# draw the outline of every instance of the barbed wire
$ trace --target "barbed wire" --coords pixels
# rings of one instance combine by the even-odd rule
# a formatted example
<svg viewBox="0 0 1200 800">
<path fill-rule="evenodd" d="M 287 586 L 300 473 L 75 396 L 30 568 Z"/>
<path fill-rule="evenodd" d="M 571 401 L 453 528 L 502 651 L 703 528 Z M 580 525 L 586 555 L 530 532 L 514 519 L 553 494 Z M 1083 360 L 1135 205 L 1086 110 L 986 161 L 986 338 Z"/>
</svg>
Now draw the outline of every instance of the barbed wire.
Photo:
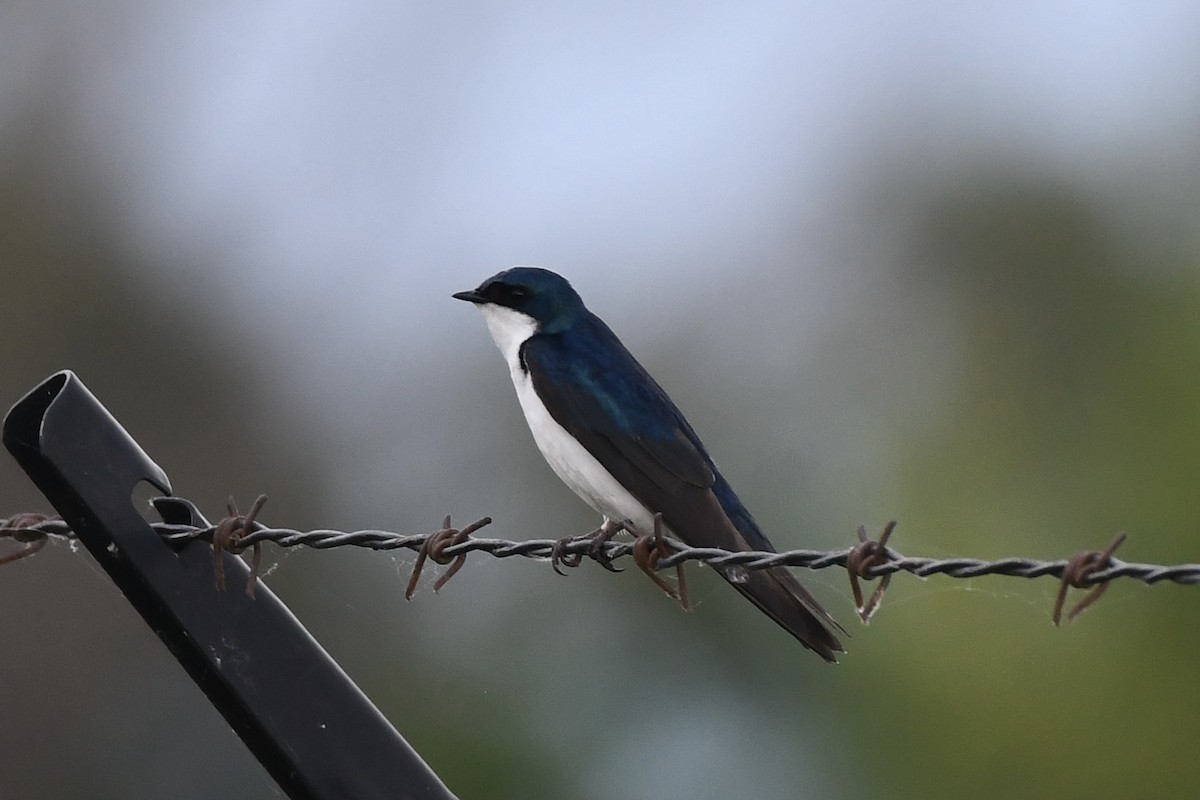
<svg viewBox="0 0 1200 800">
<path fill-rule="evenodd" d="M 406 549 L 418 554 L 407 594 L 411 596 L 426 558 L 451 566 L 434 585 L 439 590 L 460 567 L 468 554 L 482 553 L 498 558 L 522 557 L 575 567 L 586 557 L 616 572 L 612 564 L 629 556 L 667 592 L 676 594 L 652 573 L 696 562 L 724 571 L 734 568 L 757 570 L 787 567 L 819 570 L 837 567 L 847 569 L 860 613 L 866 621 L 877 606 L 892 575 L 903 572 L 922 578 L 938 575 L 959 579 L 998 576 L 1032 579 L 1049 576 L 1061 581 L 1054 617 L 1057 624 L 1068 587 L 1093 589 L 1067 616 L 1070 620 L 1097 599 L 1110 582 L 1123 577 L 1151 585 L 1166 582 L 1185 585 L 1200 585 L 1200 563 L 1167 565 L 1121 561 L 1111 555 L 1126 537 L 1121 533 L 1105 551 L 1085 551 L 1067 559 L 1050 560 L 1016 557 L 992 559 L 919 557 L 904 555 L 886 545 L 895 523 L 889 523 L 878 541 L 869 539 L 861 527 L 857 546 L 835 550 L 739 551 L 694 547 L 663 535 L 637 537 L 634 541 L 617 541 L 592 535 L 553 539 L 514 540 L 478 537 L 472 534 L 492 522 L 485 517 L 461 529 L 453 528 L 447 516 L 440 530 L 411 535 L 376 529 L 345 531 L 329 529 L 301 530 L 266 526 L 253 520 L 266 498 L 261 498 L 249 515 L 241 516 L 231 504 L 229 516 L 216 525 L 205 527 L 150 522 L 151 527 L 169 544 L 203 540 L 236 553 L 268 543 L 285 548 L 304 547 L 320 550 L 342 547 L 356 547 L 379 551 Z M 64 521 L 35 514 L 22 514 L 0 521 L 0 535 L 27 546 L 0 556 L 0 564 L 37 553 L 49 538 L 71 539 L 76 535 Z M 862 601 L 857 580 L 882 579 L 870 601 Z"/>
<path fill-rule="evenodd" d="M 1069 560 L 1041 560 L 1024 557 L 1009 557 L 990 560 L 964 557 L 939 558 L 908 556 L 888 547 L 886 561 L 868 568 L 865 576 L 870 579 L 905 571 L 922 578 L 938 575 L 962 579 L 993 575 L 1025 578 L 1062 577 Z M 382 551 L 401 549 L 419 551 L 437 532 L 405 534 L 375 529 L 344 531 L 329 529 L 304 530 L 268 527 L 260 523 L 238 541 L 244 547 L 268 542 L 284 548 L 303 547 L 320 550 L 341 547 L 356 547 Z M 797 549 L 778 552 L 760 551 L 730 551 L 718 548 L 694 548 L 672 538 L 665 540 L 674 552 L 658 562 L 663 569 L 694 560 L 715 567 L 739 566 L 752 571 L 782 566 L 820 570 L 845 566 L 855 547 L 836 550 Z M 442 554 L 451 557 L 478 552 L 499 558 L 520 557 L 548 561 L 557 547 L 561 555 L 591 555 L 592 544 L 585 539 L 539 539 L 519 540 L 473 537 L 461 543 L 445 547 Z M 1112 560 L 1107 568 L 1091 573 L 1085 585 L 1091 585 L 1129 577 L 1147 584 L 1166 582 L 1189 585 L 1200 584 L 1200 563 L 1162 565 Z M 8 526 L 8 520 L 0 520 L 0 536 L 28 542 L 45 535 L 69 540 L 75 535 L 65 521 L 53 519 L 18 528 Z M 211 541 L 217 525 L 204 528 L 151 522 L 151 527 L 168 542 L 178 543 L 197 539 Z M 602 555 L 614 561 L 631 555 L 637 542 L 604 542 Z"/>
</svg>

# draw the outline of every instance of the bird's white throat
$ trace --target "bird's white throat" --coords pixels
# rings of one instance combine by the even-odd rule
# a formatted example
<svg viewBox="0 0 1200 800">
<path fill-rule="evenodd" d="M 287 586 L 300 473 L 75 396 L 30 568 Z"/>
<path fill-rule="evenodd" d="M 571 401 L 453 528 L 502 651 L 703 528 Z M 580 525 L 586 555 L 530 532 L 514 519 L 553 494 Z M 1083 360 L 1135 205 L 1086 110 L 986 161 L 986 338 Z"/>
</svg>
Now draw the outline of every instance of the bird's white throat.
<svg viewBox="0 0 1200 800">
<path fill-rule="evenodd" d="M 499 305 L 489 303 L 477 306 L 483 315 L 491 335 L 511 369 L 520 369 L 519 360 L 519 351 L 522 344 L 537 332 L 537 323 L 535 319 L 524 313 Z"/>
</svg>

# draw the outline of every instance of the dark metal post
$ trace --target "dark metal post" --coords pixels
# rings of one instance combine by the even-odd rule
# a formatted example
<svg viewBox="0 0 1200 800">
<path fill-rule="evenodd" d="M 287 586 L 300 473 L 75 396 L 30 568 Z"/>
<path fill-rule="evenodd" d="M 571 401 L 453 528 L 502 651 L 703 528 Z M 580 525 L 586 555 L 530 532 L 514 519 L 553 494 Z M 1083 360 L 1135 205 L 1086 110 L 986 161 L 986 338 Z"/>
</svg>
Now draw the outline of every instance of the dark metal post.
<svg viewBox="0 0 1200 800">
<path fill-rule="evenodd" d="M 251 576 L 244 561 L 226 552 L 220 553 L 232 590 L 220 592 L 214 588 L 212 547 L 196 540 L 177 549 L 165 543 L 133 507 L 132 490 L 143 479 L 169 494 L 168 478 L 71 371 L 53 374 L 13 407 L 3 422 L 3 443 L 267 770 L 291 798 L 310 800 L 453 800 L 453 794 L 287 609 L 264 585 L 250 599 L 240 589 Z M 175 522 L 207 523 L 186 505 L 168 502 L 157 506 Z"/>
</svg>

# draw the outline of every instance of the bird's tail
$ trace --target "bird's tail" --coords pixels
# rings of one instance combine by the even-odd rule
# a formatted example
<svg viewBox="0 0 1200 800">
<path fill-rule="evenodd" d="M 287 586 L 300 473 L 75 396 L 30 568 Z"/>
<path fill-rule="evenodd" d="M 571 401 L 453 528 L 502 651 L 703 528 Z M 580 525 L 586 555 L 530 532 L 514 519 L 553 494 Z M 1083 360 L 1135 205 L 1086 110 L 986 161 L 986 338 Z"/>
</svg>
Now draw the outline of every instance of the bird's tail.
<svg viewBox="0 0 1200 800">
<path fill-rule="evenodd" d="M 794 636 L 803 645 L 831 663 L 837 663 L 837 654 L 846 651 L 831 629 L 847 633 L 788 569 L 779 567 L 763 570 L 748 570 L 735 567 L 722 573 L 726 580 L 778 624 Z"/>
</svg>

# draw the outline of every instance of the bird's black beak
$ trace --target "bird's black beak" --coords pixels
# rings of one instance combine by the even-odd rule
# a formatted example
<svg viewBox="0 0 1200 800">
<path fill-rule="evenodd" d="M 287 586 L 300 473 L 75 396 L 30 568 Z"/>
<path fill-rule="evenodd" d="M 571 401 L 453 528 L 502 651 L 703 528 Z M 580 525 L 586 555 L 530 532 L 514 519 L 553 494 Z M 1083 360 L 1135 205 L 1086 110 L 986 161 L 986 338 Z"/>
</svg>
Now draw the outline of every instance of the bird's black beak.
<svg viewBox="0 0 1200 800">
<path fill-rule="evenodd" d="M 476 290 L 469 290 L 456 293 L 452 295 L 453 298 L 478 304 L 487 302 L 485 298 Z"/>
</svg>

